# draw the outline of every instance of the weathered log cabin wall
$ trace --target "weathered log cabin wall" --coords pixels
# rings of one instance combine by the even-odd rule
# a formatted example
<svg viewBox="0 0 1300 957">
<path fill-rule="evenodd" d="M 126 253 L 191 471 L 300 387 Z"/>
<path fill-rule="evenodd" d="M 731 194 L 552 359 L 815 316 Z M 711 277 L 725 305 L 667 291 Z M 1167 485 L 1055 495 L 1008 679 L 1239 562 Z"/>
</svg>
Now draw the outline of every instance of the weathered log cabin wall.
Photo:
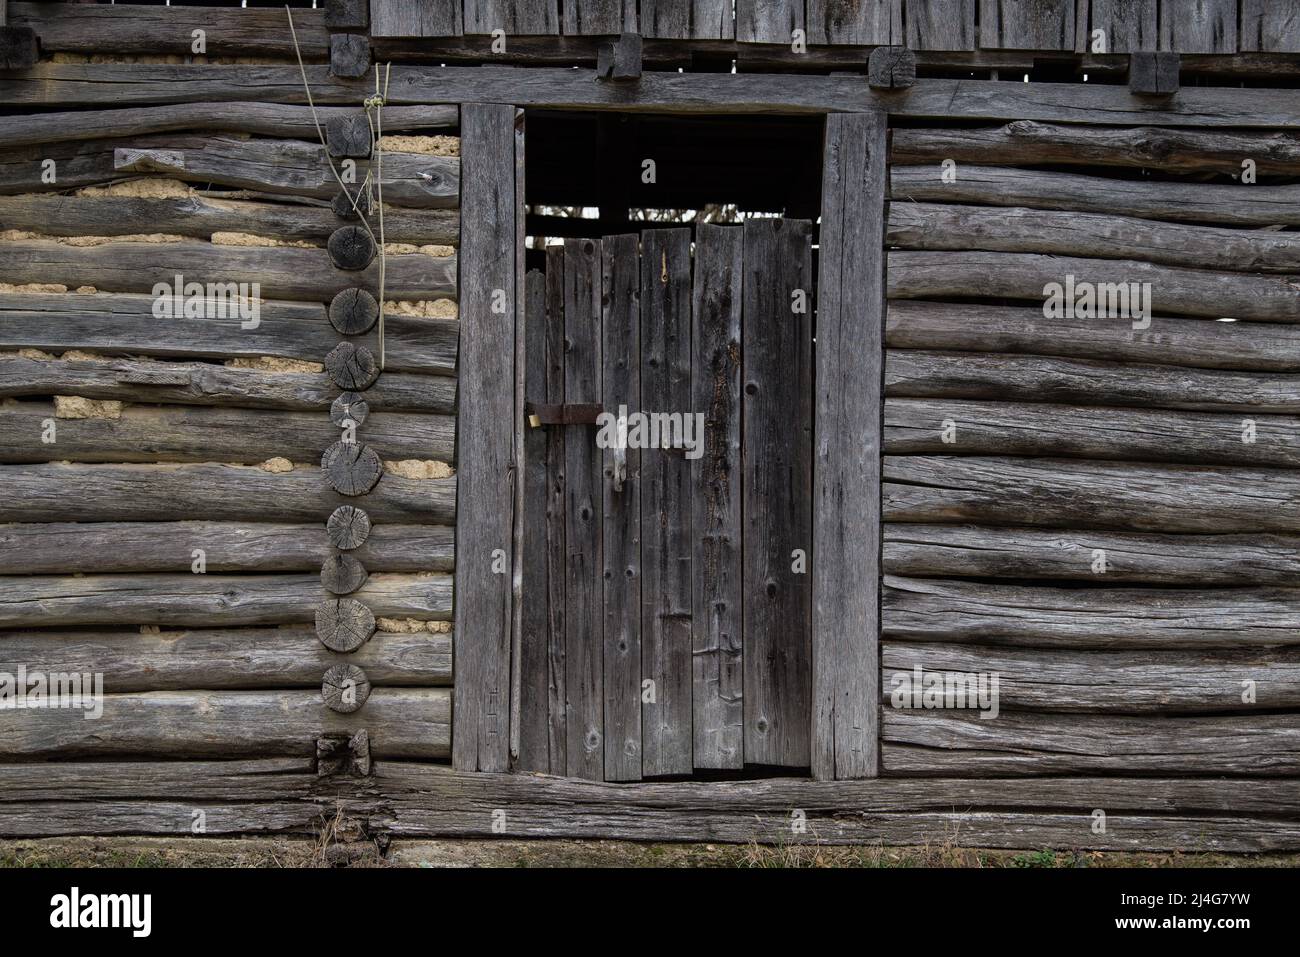
<svg viewBox="0 0 1300 957">
<path fill-rule="evenodd" d="M 456 107 L 403 106 L 382 110 L 381 160 L 359 91 L 354 102 L 318 108 L 300 104 L 133 101 L 79 109 L 58 97 L 0 119 L 0 672 L 103 674 L 103 717 L 90 721 L 77 709 L 0 710 L 0 761 L 286 757 L 315 761 L 320 737 L 366 731 L 375 758 L 442 760 L 450 755 L 455 487 L 459 166 Z M 298 72 L 284 10 L 9 4 L 10 22 L 34 26 L 42 41 L 42 69 L 88 62 L 270 64 Z M 258 283 L 256 319 L 158 316 L 155 283 Z M 340 191 L 330 160 L 345 180 L 382 183 L 384 252 L 378 255 Z M 331 35 L 323 10 L 294 9 L 299 48 L 312 72 L 328 61 Z M 328 670 L 359 666 L 371 691 L 351 713 L 331 709 Z M 357 449 L 356 464 L 322 469 L 322 454 L 345 459 Z M 205 31 L 206 55 L 191 49 L 197 28 Z M 358 446 L 337 447 L 353 428 Z M 334 629 L 356 625 L 351 640 Z"/>
<path fill-rule="evenodd" d="M 1292 133 L 1217 134 L 1193 130 L 1113 129 L 1019 122 L 976 128 L 898 128 L 892 134 L 884 420 L 883 767 L 886 774 L 986 775 L 1143 772 L 1269 776 L 1300 772 L 1300 513 L 1296 512 L 1300 326 L 1297 141 Z M 1001 715 L 986 721 L 967 711 L 891 708 L 895 676 L 916 668 L 942 673 L 999 673 Z M 1045 305 L 1050 284 L 1136 284 L 1150 291 L 1147 317 L 1050 311 Z"/>
</svg>

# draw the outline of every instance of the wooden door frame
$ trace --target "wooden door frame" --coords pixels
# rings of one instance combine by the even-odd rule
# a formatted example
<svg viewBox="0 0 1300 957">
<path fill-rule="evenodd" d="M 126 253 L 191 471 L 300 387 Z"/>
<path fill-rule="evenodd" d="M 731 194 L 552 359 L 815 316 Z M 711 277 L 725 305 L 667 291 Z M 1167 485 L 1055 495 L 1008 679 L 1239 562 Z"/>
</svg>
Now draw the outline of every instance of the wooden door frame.
<svg viewBox="0 0 1300 957">
<path fill-rule="evenodd" d="M 812 772 L 819 779 L 876 777 L 879 769 L 880 687 L 879 640 L 881 369 L 883 364 L 884 268 L 883 243 L 887 157 L 886 118 L 884 112 L 839 113 L 829 106 L 823 154 L 822 244 L 842 251 L 837 261 L 823 254 L 820 263 L 814 418 L 814 515 L 812 553 Z M 519 754 L 521 677 L 525 299 L 523 112 L 510 104 L 461 104 L 462 166 L 462 224 L 460 255 L 460 339 L 458 392 L 453 764 L 459 770 L 509 771 Z M 610 109 L 606 88 L 595 84 L 587 103 L 565 103 L 568 108 Z M 711 113 L 753 113 L 753 103 L 719 102 Z M 753 77 L 756 92 L 767 78 Z"/>
</svg>

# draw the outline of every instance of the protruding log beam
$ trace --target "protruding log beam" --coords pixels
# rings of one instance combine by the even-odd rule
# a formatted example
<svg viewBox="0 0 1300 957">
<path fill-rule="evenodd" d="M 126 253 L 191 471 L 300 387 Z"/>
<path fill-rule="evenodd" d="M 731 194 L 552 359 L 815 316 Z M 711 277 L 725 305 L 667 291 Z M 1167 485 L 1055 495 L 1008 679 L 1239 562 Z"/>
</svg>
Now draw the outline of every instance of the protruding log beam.
<svg viewBox="0 0 1300 957">
<path fill-rule="evenodd" d="M 916 55 L 905 46 L 878 46 L 869 53 L 868 64 L 868 81 L 871 88 L 881 90 L 904 89 L 915 85 L 917 74 L 917 64 Z"/>
<path fill-rule="evenodd" d="M 373 614 L 368 607 L 357 600 L 349 598 L 339 598 L 322 603 L 316 613 L 316 631 L 321 642 L 330 650 L 342 653 L 353 652 L 367 642 L 374 633 L 376 624 Z"/>
<path fill-rule="evenodd" d="M 364 566 L 355 558 L 345 553 L 329 557 L 321 568 L 321 583 L 326 590 L 337 595 L 346 595 L 356 591 L 366 582 L 368 575 Z"/>
<path fill-rule="evenodd" d="M 1152 97 L 1168 97 L 1178 92 L 1180 79 L 1180 55 L 1176 52 L 1143 52 L 1130 53 L 1129 90 L 1136 95 Z"/>
<path fill-rule="evenodd" d="M 380 311 L 379 304 L 373 295 L 363 288 L 353 287 L 342 291 L 335 296 L 329 305 L 328 314 L 331 325 L 343 335 L 359 335 L 368 332 L 377 321 Z"/>
<path fill-rule="evenodd" d="M 344 341 L 334 348 L 325 358 L 325 367 L 332 380 L 341 388 L 351 391 L 366 390 L 378 380 L 380 373 L 378 361 L 372 352 L 365 346 L 359 346 L 349 341 Z"/>
<path fill-rule="evenodd" d="M 372 153 L 373 131 L 367 115 L 361 112 L 330 119 L 326 125 L 326 137 L 329 156 L 337 158 L 368 158 Z"/>
<path fill-rule="evenodd" d="M 325 0 L 324 22 L 327 27 L 349 29 L 363 28 L 369 25 L 369 5 L 367 0 Z"/>
<path fill-rule="evenodd" d="M 327 530 L 331 543 L 339 549 L 348 550 L 356 549 L 366 541 L 371 531 L 371 522 L 365 511 L 354 506 L 346 505 L 333 510 L 327 522 Z"/>
<path fill-rule="evenodd" d="M 370 66 L 370 53 L 368 36 L 358 34 L 340 34 L 330 35 L 330 76 L 345 78 L 357 78 L 365 75 Z"/>
<path fill-rule="evenodd" d="M 609 80 L 620 81 L 639 80 L 642 74 L 642 58 L 643 42 L 640 33 L 623 33 L 614 41 L 600 44 L 596 69 L 597 80 Z"/>
<path fill-rule="evenodd" d="M 336 230 L 329 238 L 327 247 L 331 259 L 336 268 L 347 270 L 364 270 L 373 260 L 377 251 L 375 242 L 368 231 L 361 226 L 349 225 Z"/>
<path fill-rule="evenodd" d="M 322 467 L 332 488 L 341 494 L 351 496 L 364 495 L 376 486 L 383 473 L 382 461 L 372 447 L 358 443 L 337 441 L 322 456 Z"/>
<path fill-rule="evenodd" d="M 362 425 L 368 416 L 369 410 L 367 401 L 360 393 L 352 392 L 345 392 L 336 398 L 330 408 L 330 419 L 336 426 L 343 427 L 350 423 L 355 426 Z"/>
<path fill-rule="evenodd" d="M 335 712 L 347 714 L 357 711 L 364 705 L 371 692 L 371 685 L 365 671 L 357 665 L 351 663 L 332 666 L 326 671 L 322 684 L 322 697 L 328 707 Z"/>
</svg>

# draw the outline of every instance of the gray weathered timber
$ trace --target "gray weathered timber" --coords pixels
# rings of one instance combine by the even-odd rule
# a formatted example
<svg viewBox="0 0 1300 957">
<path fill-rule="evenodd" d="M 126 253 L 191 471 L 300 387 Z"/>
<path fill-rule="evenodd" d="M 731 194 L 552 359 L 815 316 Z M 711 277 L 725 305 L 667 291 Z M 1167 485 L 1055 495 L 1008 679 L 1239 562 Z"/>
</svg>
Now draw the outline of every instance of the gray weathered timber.
<svg viewBox="0 0 1300 957">
<path fill-rule="evenodd" d="M 332 594 L 345 595 L 356 591 L 367 579 L 368 573 L 363 565 L 355 558 L 346 554 L 330 555 L 323 563 L 320 575 L 322 585 Z"/>
<path fill-rule="evenodd" d="M 682 39 L 731 39 L 736 34 L 730 0 L 640 0 L 640 30 L 646 38 Z"/>
<path fill-rule="evenodd" d="M 877 679 L 879 616 L 881 397 L 884 316 L 883 257 L 887 148 L 884 116 L 878 113 L 828 116 L 825 137 L 817 315 L 814 426 L 816 443 L 812 451 L 811 761 L 813 774 L 820 779 L 872 777 L 877 773 L 879 687 Z"/>
<path fill-rule="evenodd" d="M 1063 292 L 1067 276 L 1074 276 L 1076 298 L 1083 284 L 1096 285 L 1095 308 L 1109 310 L 1109 316 L 1138 319 L 1138 294 L 1133 284 L 1150 284 L 1150 312 L 1216 318 L 1224 317 L 1269 322 L 1300 322 L 1300 289 L 1294 276 L 1234 273 L 1156 265 L 1138 261 L 1096 259 L 1023 253 L 893 250 L 888 253 L 888 290 L 891 298 L 930 299 L 953 297 L 1032 300 L 1045 304 L 1047 286 L 1056 282 Z M 1065 315 L 1065 305 L 1056 314 Z"/>
<path fill-rule="evenodd" d="M 1232 185 L 1123 179 L 1059 172 L 964 164 L 959 166 L 956 182 L 943 183 L 938 166 L 896 166 L 891 169 L 891 198 L 900 200 L 1027 207 L 1132 216 L 1142 218 L 1253 227 L 1300 224 L 1300 185 Z"/>
<path fill-rule="evenodd" d="M 906 30 L 903 40 L 908 48 L 920 51 L 973 51 L 976 45 L 975 0 L 902 0 Z M 892 42 L 900 42 L 896 35 Z"/>
<path fill-rule="evenodd" d="M 1083 49 L 1091 51 L 1093 47 L 1093 33 L 1099 30 L 1103 31 L 1105 45 L 1103 52 L 1114 54 L 1156 50 L 1158 41 L 1157 22 L 1158 0 L 1088 0 L 1090 17 L 1087 22 L 1088 36 L 1078 38 L 1083 44 Z"/>
<path fill-rule="evenodd" d="M 1118 260 L 1143 260 L 1164 265 L 1244 272 L 1300 272 L 1300 236 L 1290 233 L 1187 225 L 1102 214 L 926 203 L 896 202 L 891 206 L 887 240 L 890 246 L 915 250 L 989 251 L 1046 254 Z"/>
<path fill-rule="evenodd" d="M 275 624 L 311 621 L 321 599 L 328 597 L 317 574 L 254 575 L 192 574 L 187 568 L 181 574 L 90 575 L 73 577 L 19 576 L 4 579 L 4 593 L 0 600 L 0 627 L 60 627 L 130 623 L 202 627 Z M 352 597 L 366 605 L 377 616 L 447 621 L 452 615 L 452 580 L 447 574 L 384 574 L 374 574 Z"/>
<path fill-rule="evenodd" d="M 691 507 L 692 485 L 690 464 L 680 451 L 648 447 L 641 452 L 642 644 L 642 679 L 653 683 L 654 700 L 643 702 L 643 774 L 649 776 L 690 773 L 693 768 L 693 621 L 693 540 Z M 691 410 L 692 380 L 690 229 L 655 229 L 642 232 L 641 283 L 641 404 L 646 410 Z"/>
<path fill-rule="evenodd" d="M 170 691 L 103 695 L 103 717 L 89 722 L 80 709 L 10 710 L 0 711 L 0 750 L 19 759 L 97 757 L 137 755 L 187 757 L 314 756 L 317 738 L 328 733 L 350 733 L 364 727 L 369 733 L 372 755 L 403 759 L 445 759 L 450 753 L 452 693 L 449 689 L 378 688 L 362 711 L 345 716 L 326 709 L 319 690 L 253 691 Z"/>
<path fill-rule="evenodd" d="M 510 102 L 522 107 L 554 107 L 643 112 L 829 113 L 877 106 L 894 115 L 946 119 L 1030 120 L 1107 125 L 1157 125 L 1279 129 L 1300 123 L 1300 109 L 1291 90 L 1254 88 L 1248 100 L 1231 88 L 1187 87 L 1174 101 L 1153 106 L 1121 88 L 1100 84 L 1031 83 L 924 79 L 905 91 L 871 92 L 864 76 L 771 76 L 645 72 L 633 100 L 625 90 L 592 83 L 590 73 L 566 68 L 521 69 L 513 66 L 411 66 L 393 69 L 388 102 L 397 105 L 444 103 Z M 306 103 L 301 76 L 296 66 L 240 66 L 100 65 L 90 80 L 80 64 L 40 64 L 31 70 L 0 80 L 0 99 L 18 105 L 57 101 L 69 106 L 134 103 L 171 103 L 257 100 L 266 103 Z M 329 77 L 327 67 L 307 66 L 308 81 L 317 104 L 353 106 L 372 91 L 365 81 Z"/>
<path fill-rule="evenodd" d="M 605 780 L 640 780 L 642 772 L 641 511 L 640 450 L 632 448 L 606 448 L 595 453 L 602 458 L 602 522 L 601 565 L 603 573 L 603 736 Z M 630 410 L 641 410 L 640 283 L 639 236 L 632 234 L 605 237 L 601 242 L 601 322 L 602 404 L 616 415 L 621 405 Z"/>
<path fill-rule="evenodd" d="M 0 525 L 0 574 L 49 574 L 189 571 L 195 560 L 193 549 L 202 549 L 208 573 L 309 571 L 318 568 L 333 551 L 325 527 L 317 523 L 305 525 L 195 521 L 174 522 L 45 523 Z M 384 524 L 375 527 L 364 543 L 349 552 L 373 572 L 400 572 L 451 571 L 454 566 L 454 530 L 448 526 Z"/>
<path fill-rule="evenodd" d="M 504 30 L 512 40 L 518 35 L 538 35 L 559 37 L 560 31 L 559 0 L 464 0 L 464 34 L 469 35 L 486 35 L 497 29 Z"/>
<path fill-rule="evenodd" d="M 1291 470 L 1201 466 L 1095 462 L 1087 460 L 949 456 L 884 456 L 884 513 L 887 521 L 916 522 L 973 522 L 981 524 L 1014 524 L 1045 527 L 1081 527 L 1163 532 L 1215 533 L 1284 532 L 1300 530 L 1300 482 Z"/>
<path fill-rule="evenodd" d="M 330 486 L 338 493 L 352 497 L 363 495 L 371 491 L 384 473 L 384 468 L 377 452 L 370 446 L 355 442 L 344 442 L 340 440 L 329 447 L 322 456 L 321 465 Z"/>
<path fill-rule="evenodd" d="M 377 623 L 374 615 L 367 606 L 352 598 L 325 599 L 317 605 L 314 615 L 316 632 L 320 641 L 330 650 L 341 653 L 351 653 L 364 645 L 374 634 Z"/>
<path fill-rule="evenodd" d="M 692 301 L 692 374 L 690 410 L 704 414 L 703 455 L 692 468 L 693 597 L 692 601 L 693 763 L 696 768 L 741 768 L 743 764 L 743 678 L 740 449 L 741 437 L 741 313 L 743 301 L 743 228 L 702 224 L 697 226 Z"/>
<path fill-rule="evenodd" d="M 199 515 L 210 521 L 321 522 L 331 509 L 353 502 L 331 490 L 314 462 L 285 473 L 270 473 L 255 467 L 214 464 L 192 465 L 97 465 L 52 463 L 41 465 L 15 465 L 0 469 L 0 522 L 188 521 Z M 389 474 L 365 500 L 365 508 L 375 521 L 452 524 L 456 513 L 456 479 L 406 479 Z"/>
<path fill-rule="evenodd" d="M 326 411 L 341 392 L 324 374 L 275 372 L 233 368 L 202 362 L 160 364 L 154 361 L 122 358 L 93 361 L 32 359 L 12 353 L 0 356 L 0 397 L 71 395 L 119 401 L 241 408 Z M 452 413 L 455 409 L 456 380 L 450 377 L 406 374 L 389 371 L 366 392 L 366 403 L 372 411 L 431 413 Z M 159 372 L 184 378 L 184 383 L 158 384 L 138 381 Z"/>
<path fill-rule="evenodd" d="M 1273 2 L 1273 0 L 1241 0 L 1239 48 L 1242 52 L 1252 51 L 1280 53 L 1300 53 L 1300 33 L 1296 29 L 1294 4 Z"/>
<path fill-rule="evenodd" d="M 175 10 L 144 4 L 118 4 L 111 10 L 104 7 L 18 2 L 8 4 L 11 24 L 32 27 L 39 36 L 43 52 L 150 54 L 194 54 L 192 32 L 199 27 L 206 33 L 206 54 L 212 56 L 276 56 L 293 58 L 295 51 L 283 9 L 224 8 L 201 10 L 194 7 L 179 7 Z M 294 8 L 293 22 L 302 56 L 309 63 L 328 56 L 328 39 L 323 10 Z"/>
<path fill-rule="evenodd" d="M 918 399 L 890 398 L 884 406 L 884 450 L 886 454 L 1009 455 L 1282 467 L 1300 468 L 1300 437 L 1295 416 L 1238 415 L 1213 413 L 957 399 Z"/>
<path fill-rule="evenodd" d="M 523 498 L 521 522 L 522 571 L 518 673 L 520 677 L 519 741 L 513 769 L 546 772 L 550 770 L 548 735 L 549 632 L 546 533 L 548 495 L 547 470 L 547 436 L 551 429 L 529 427 L 524 431 Z M 540 270 L 531 270 L 526 275 L 524 343 L 524 392 L 526 401 L 545 396 L 546 374 L 546 275 Z"/>
<path fill-rule="evenodd" d="M 1132 330 L 1132 319 L 1046 319 L 1041 308 L 897 301 L 888 302 L 886 344 L 891 349 L 930 349 L 995 353 L 1017 353 L 1230 370 L 1292 373 L 1300 363 L 1300 328 L 1289 324 L 1244 322 L 1220 323 L 1199 319 L 1155 317 L 1147 330 Z"/>
<path fill-rule="evenodd" d="M 0 407 L 0 462 L 44 462 L 56 452 L 59 460 L 82 462 L 192 462 L 217 461 L 252 465 L 277 456 L 297 462 L 310 461 L 325 447 L 338 438 L 338 427 L 317 413 L 185 406 L 127 406 L 117 418 L 58 418 L 55 446 L 42 442 L 43 423 L 56 415 L 54 404 L 45 402 L 17 402 Z M 450 416 L 377 413 L 366 420 L 365 439 L 384 459 L 433 459 L 449 463 L 454 457 L 456 419 Z"/>
<path fill-rule="evenodd" d="M 327 650 L 311 627 L 282 627 L 175 631 L 142 634 L 138 630 L 69 632 L 21 631 L 0 634 L 0 669 L 13 674 L 22 662 L 29 668 L 88 674 L 103 673 L 105 690 L 112 693 L 192 689 L 233 690 L 269 688 L 318 688 L 325 669 L 347 662 L 362 667 L 376 686 L 447 686 L 451 684 L 453 635 L 446 633 L 391 634 L 380 632 L 354 652 L 344 655 Z"/>
<path fill-rule="evenodd" d="M 182 198 L 99 197 L 29 194 L 0 197 L 0 216 L 7 227 L 63 235 L 117 236 L 159 232 L 205 239 L 218 232 L 241 232 L 285 241 L 300 240 L 322 245 L 340 223 L 332 211 L 323 205 L 229 199 L 198 193 Z M 413 210 L 395 207 L 385 209 L 384 226 L 386 241 L 459 246 L 459 212 L 455 210 Z M 377 217 L 371 227 L 377 230 Z"/>
<path fill-rule="evenodd" d="M 1178 53 L 1165 51 L 1157 52 L 1142 51 L 1131 53 L 1128 80 L 1130 91 L 1137 95 L 1151 98 L 1153 102 L 1167 99 L 1177 93 L 1180 87 L 1181 58 Z"/>
<path fill-rule="evenodd" d="M 980 28 L 980 47 L 984 49 L 1017 49 L 1069 51 L 1075 49 L 1075 4 L 1070 0 L 979 0 Z"/>
<path fill-rule="evenodd" d="M 340 388 L 355 393 L 369 388 L 379 378 L 381 370 L 378 358 L 368 347 L 345 340 L 337 345 L 325 355 L 323 365 L 332 382 Z"/>
<path fill-rule="evenodd" d="M 811 223 L 798 220 L 749 219 L 744 224 L 742 472 L 744 687 L 744 753 L 747 764 L 810 766 L 811 706 L 811 617 L 813 590 L 807 569 L 817 561 L 813 548 L 812 436 L 813 412 Z M 798 291 L 804 292 L 803 310 L 799 311 Z"/>
<path fill-rule="evenodd" d="M 567 557 L 566 529 L 567 495 L 565 429 L 548 428 L 546 443 L 546 528 L 545 549 L 547 569 L 546 606 L 547 610 L 548 736 L 549 768 L 555 775 L 567 772 L 566 611 L 565 604 Z M 553 245 L 546 251 L 546 318 L 544 352 L 546 402 L 559 404 L 564 402 L 567 341 L 564 326 L 565 292 L 564 245 Z"/>
<path fill-rule="evenodd" d="M 817 782 L 795 779 L 619 785 L 533 775 L 471 775 L 435 764 L 377 761 L 369 779 L 317 778 L 309 757 L 250 760 L 22 764 L 9 766 L 0 793 L 0 833 L 10 837 L 61 834 L 189 834 L 195 802 L 204 808 L 210 833 L 286 832 L 313 833 L 340 808 L 366 819 L 375 831 L 400 837 L 441 836 L 494 837 L 492 810 L 509 806 L 505 836 L 666 840 L 918 844 L 941 840 L 1002 847 L 1064 847 L 1127 850 L 1242 851 L 1293 850 L 1300 846 L 1295 779 L 1090 777 L 987 779 L 899 778 L 849 782 Z M 809 825 L 805 835 L 790 835 L 789 808 L 805 808 Z M 1106 833 L 1092 833 L 1091 810 L 1108 809 Z"/>
<path fill-rule="evenodd" d="M 977 645 L 886 641 L 882 647 L 881 681 L 887 709 L 896 690 L 910 687 L 916 667 L 949 680 L 957 675 L 998 674 L 998 707 L 1001 713 L 1016 711 L 1123 714 L 1164 714 L 1234 712 L 1262 712 L 1300 707 L 1300 651 L 1274 649 L 1242 651 L 1161 651 L 1157 657 L 1145 651 L 1094 651 L 1002 648 Z M 1255 693 L 1254 702 L 1242 703 L 1248 687 Z M 961 692 L 960 704 L 971 701 Z"/>
<path fill-rule="evenodd" d="M 514 468 L 513 429 L 502 426 L 514 420 L 514 395 L 504 384 L 514 382 L 514 303 L 523 290 L 516 288 L 516 212 L 514 147 L 515 111 L 512 107 L 474 104 L 462 109 L 462 153 L 468 166 L 478 172 L 463 185 L 463 215 L 478 226 L 462 237 L 460 282 L 462 286 L 458 452 L 458 476 L 463 479 L 458 506 L 458 539 L 461 543 L 456 570 L 456 630 L 462 637 L 457 650 L 456 683 L 463 688 L 455 715 L 454 765 L 463 770 L 506 771 L 509 765 L 512 602 Z M 503 293 L 509 308 L 495 311 L 494 302 Z"/>
<path fill-rule="evenodd" d="M 376 37 L 393 36 L 427 37 L 457 35 L 461 34 L 463 26 L 462 5 L 454 0 L 371 0 L 371 34 Z"/>
<path fill-rule="evenodd" d="M 332 666 L 325 672 L 321 687 L 321 693 L 327 707 L 336 712 L 345 714 L 354 712 L 360 709 L 368 698 L 371 690 L 371 684 L 364 670 L 351 662 Z"/>
<path fill-rule="evenodd" d="M 1237 28 L 1238 0 L 1161 0 L 1159 50 L 1193 54 L 1212 54 L 1235 53 L 1238 49 Z"/>
<path fill-rule="evenodd" d="M 1100 585 L 1116 582 L 1180 585 L 1265 585 L 1292 586 L 1300 579 L 1300 535 L 1166 535 L 1150 533 L 1006 527 L 900 524 L 891 523 L 884 526 L 883 569 L 893 575 L 923 578 L 950 577 L 1074 580 Z"/>
<path fill-rule="evenodd" d="M 326 147 L 305 141 L 182 133 L 143 137 L 67 142 L 20 147 L 0 152 L 0 193 L 49 192 L 119 180 L 133 173 L 147 172 L 191 182 L 325 200 L 332 198 L 341 188 L 327 158 Z M 458 158 L 386 150 L 382 165 L 385 204 L 418 208 L 454 208 L 459 205 L 460 162 Z M 41 159 L 52 158 L 60 165 L 56 183 L 43 181 Z M 370 169 L 370 162 L 361 159 L 356 162 L 359 183 Z"/>
<path fill-rule="evenodd" d="M 804 4 L 796 0 L 736 0 L 735 15 L 735 35 L 737 40 L 744 43 L 754 43 L 791 44 L 794 29 L 803 30 L 805 26 L 804 13 Z"/>
<path fill-rule="evenodd" d="M 345 225 L 335 230 L 330 236 L 327 243 L 327 251 L 334 266 L 339 269 L 353 271 L 364 270 L 374 259 L 377 252 L 376 242 L 365 228 L 358 225 Z"/>
<path fill-rule="evenodd" d="M 885 358 L 885 392 L 886 396 L 1052 402 L 1091 405 L 1260 413 L 1300 413 L 1300 375 L 1242 373 L 1171 366 L 1007 354 L 890 349 Z"/>
<path fill-rule="evenodd" d="M 160 283 L 170 285 L 178 272 L 188 281 L 225 281 L 234 276 L 257 276 L 261 295 L 266 298 L 326 301 L 343 289 L 362 284 L 378 289 L 379 261 L 360 273 L 345 273 L 334 268 L 325 250 L 312 248 L 226 246 L 194 241 L 163 243 L 117 241 L 89 247 L 71 247 L 47 239 L 0 243 L 0 251 L 5 257 L 5 281 L 16 283 L 61 283 L 70 286 L 91 285 L 102 291 L 141 293 Z M 457 297 L 457 257 L 437 257 L 417 253 L 388 255 L 386 265 L 385 297 L 397 300 L 421 300 Z"/>
<path fill-rule="evenodd" d="M 233 111 L 226 104 L 197 102 L 145 107 L 6 115 L 0 118 L 0 140 L 7 148 L 61 142 L 73 142 L 192 129 L 319 141 L 317 129 L 309 106 L 250 102 Z M 382 122 L 386 131 L 451 128 L 458 123 L 458 111 L 455 106 L 429 105 L 421 106 L 385 106 Z M 332 120 L 355 114 L 356 106 L 317 106 L 316 115 L 323 129 Z"/>
<path fill-rule="evenodd" d="M 0 297 L 0 348 L 32 348 L 52 351 L 85 350 L 112 355 L 229 359 L 271 356 L 321 362 L 338 344 L 338 334 L 327 324 L 324 303 L 261 302 L 256 327 L 243 328 L 254 319 L 159 318 L 153 315 L 154 297 L 145 295 L 9 294 Z M 425 372 L 440 375 L 455 375 L 460 324 L 455 320 L 394 315 L 384 321 L 387 350 L 386 376 L 392 372 Z M 376 331 L 354 340 L 354 344 L 378 351 Z M 132 371 L 169 371 L 171 366 L 152 366 Z M 160 280 L 171 286 L 175 276 Z M 211 371 L 221 377 L 226 373 L 219 368 Z"/>
<path fill-rule="evenodd" d="M 363 509 L 349 505 L 343 505 L 333 510 L 326 522 L 327 537 L 332 545 L 343 550 L 352 550 L 357 548 L 367 540 L 373 527 L 369 516 Z"/>
<path fill-rule="evenodd" d="M 1140 168 L 1186 173 L 1214 172 L 1240 176 L 1244 159 L 1253 159 L 1260 174 L 1293 175 L 1300 171 L 1300 135 L 1281 131 L 1242 132 L 1145 126 L 1105 128 L 1020 120 L 998 127 L 930 129 L 900 128 L 892 131 L 892 161 L 899 164 L 939 163 L 945 159 L 993 166 L 1054 164 Z"/>
<path fill-rule="evenodd" d="M 330 35 L 330 72 L 333 77 L 356 78 L 364 76 L 369 72 L 371 62 L 368 38 L 363 35 L 342 33 L 335 33 Z"/>
<path fill-rule="evenodd" d="M 1025 774 L 1169 773 L 1244 776 L 1251 777 L 1295 775 L 1300 768 L 1300 715 L 1193 716 L 1046 715 L 1006 712 L 994 720 L 980 720 L 968 712 L 907 711 L 884 708 L 882 758 L 886 774 L 963 775 L 978 777 Z"/>
<path fill-rule="evenodd" d="M 858 0 L 846 4 L 835 0 L 807 0 L 806 9 L 808 42 L 814 44 L 849 44 L 884 45 L 902 43 L 900 5 L 894 0 Z"/>
<path fill-rule="evenodd" d="M 562 4 L 561 19 L 564 35 L 604 35 L 638 31 L 637 5 L 635 0 L 567 0 Z"/>
<path fill-rule="evenodd" d="M 885 638 L 898 640 L 1009 644 L 1084 648 L 1225 649 L 1260 648 L 1300 643 L 1297 589 L 1268 587 L 1183 590 L 1148 588 L 1075 588 L 992 584 L 886 576 L 881 627 Z"/>
<path fill-rule="evenodd" d="M 565 529 L 565 689 L 567 776 L 603 780 L 606 744 L 604 726 L 605 700 L 603 654 L 603 474 L 601 450 L 597 446 L 592 425 L 564 425 L 566 483 L 564 509 Z M 565 340 L 564 397 L 565 403 L 593 403 L 602 400 L 603 344 L 601 330 L 603 249 L 597 241 L 570 239 L 564 243 L 563 324 Z"/>
</svg>

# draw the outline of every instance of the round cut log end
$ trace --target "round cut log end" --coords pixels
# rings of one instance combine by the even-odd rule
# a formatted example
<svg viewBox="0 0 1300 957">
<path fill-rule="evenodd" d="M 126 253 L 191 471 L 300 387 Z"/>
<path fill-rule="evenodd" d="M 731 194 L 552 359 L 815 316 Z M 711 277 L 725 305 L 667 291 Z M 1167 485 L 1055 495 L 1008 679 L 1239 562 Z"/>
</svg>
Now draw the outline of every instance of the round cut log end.
<svg viewBox="0 0 1300 957">
<path fill-rule="evenodd" d="M 356 591 L 365 583 L 368 573 L 362 564 L 352 556 L 341 554 L 328 557 L 321 568 L 321 584 L 333 594 L 344 595 Z"/>
<path fill-rule="evenodd" d="M 371 522 L 365 510 L 349 505 L 345 505 L 337 507 L 327 520 L 327 533 L 332 545 L 342 550 L 350 550 L 358 547 L 366 541 L 371 529 Z"/>
<path fill-rule="evenodd" d="M 322 685 L 322 696 L 326 705 L 332 710 L 341 713 L 351 713 L 360 709 L 365 703 L 370 693 L 371 687 L 364 670 L 354 664 L 332 666 L 325 672 Z"/>
<path fill-rule="evenodd" d="M 318 636 L 324 645 L 332 651 L 347 653 L 354 651 L 366 642 L 373 635 L 376 625 L 374 615 L 365 605 L 355 599 L 341 598 L 324 601 L 316 613 L 316 628 Z"/>
</svg>

